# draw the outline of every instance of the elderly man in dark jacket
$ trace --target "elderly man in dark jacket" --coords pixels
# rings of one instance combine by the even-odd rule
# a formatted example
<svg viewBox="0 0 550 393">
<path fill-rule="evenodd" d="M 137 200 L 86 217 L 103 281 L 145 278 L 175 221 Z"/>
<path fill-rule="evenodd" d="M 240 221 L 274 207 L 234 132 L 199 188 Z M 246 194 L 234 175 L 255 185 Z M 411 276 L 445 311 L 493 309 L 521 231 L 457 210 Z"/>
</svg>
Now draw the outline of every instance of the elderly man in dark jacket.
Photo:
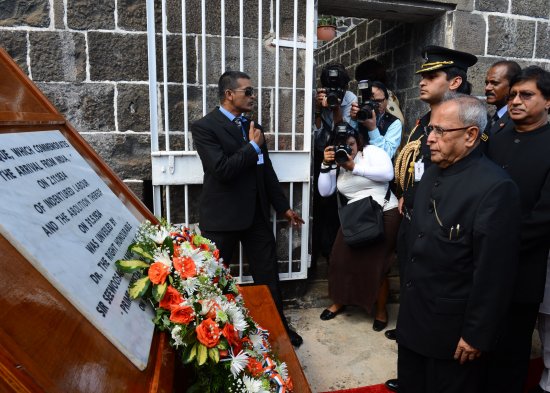
<svg viewBox="0 0 550 393">
<path fill-rule="evenodd" d="M 399 393 L 416 392 L 420 393 L 481 392 L 486 368 L 486 352 L 493 350 L 499 337 L 503 317 L 509 304 L 518 262 L 520 206 L 517 186 L 502 169 L 482 155 L 479 145 L 480 130 L 484 129 L 487 121 L 485 108 L 477 98 L 463 95 L 454 95 L 433 112 L 429 126 L 425 128 L 433 165 L 425 172 L 416 194 L 410 232 L 407 237 L 407 258 L 403 271 L 403 285 L 397 328 Z"/>
</svg>

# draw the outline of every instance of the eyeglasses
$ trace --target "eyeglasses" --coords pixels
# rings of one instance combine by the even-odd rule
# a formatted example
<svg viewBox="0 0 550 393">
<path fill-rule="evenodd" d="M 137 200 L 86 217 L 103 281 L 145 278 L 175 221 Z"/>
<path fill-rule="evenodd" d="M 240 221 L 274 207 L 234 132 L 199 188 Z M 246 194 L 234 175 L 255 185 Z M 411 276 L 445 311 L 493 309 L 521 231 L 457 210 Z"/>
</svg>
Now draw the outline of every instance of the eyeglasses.
<svg viewBox="0 0 550 393">
<path fill-rule="evenodd" d="M 467 129 L 473 126 L 473 125 L 457 128 L 449 129 L 445 129 L 438 126 L 437 126 L 428 125 L 423 127 L 423 131 L 426 136 L 429 136 L 432 131 L 434 132 L 437 137 L 442 137 L 445 132 L 449 132 L 463 130 Z"/>
<path fill-rule="evenodd" d="M 372 99 L 372 101 L 379 103 L 383 103 L 386 99 L 384 98 L 382 99 Z"/>
<path fill-rule="evenodd" d="M 243 91 L 245 96 L 249 96 L 248 97 L 255 95 L 254 88 L 252 87 L 248 87 L 244 89 L 229 89 L 232 91 Z"/>
<path fill-rule="evenodd" d="M 508 101 L 513 101 L 518 95 L 520 99 L 522 101 L 527 101 L 531 99 L 537 93 L 529 92 L 511 92 L 508 96 Z"/>
</svg>

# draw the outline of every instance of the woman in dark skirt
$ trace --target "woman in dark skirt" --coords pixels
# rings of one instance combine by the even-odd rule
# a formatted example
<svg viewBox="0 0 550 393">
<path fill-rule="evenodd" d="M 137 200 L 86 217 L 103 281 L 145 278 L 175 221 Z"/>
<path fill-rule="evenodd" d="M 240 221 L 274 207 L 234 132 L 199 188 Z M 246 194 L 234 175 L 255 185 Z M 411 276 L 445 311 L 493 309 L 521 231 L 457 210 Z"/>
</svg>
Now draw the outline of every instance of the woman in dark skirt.
<svg viewBox="0 0 550 393">
<path fill-rule="evenodd" d="M 339 230 L 330 255 L 329 274 L 329 296 L 334 303 L 319 316 L 324 320 L 333 319 L 346 304 L 360 306 L 370 313 L 374 312 L 373 330 L 382 331 L 387 325 L 388 318 L 386 304 L 389 290 L 387 276 L 390 267 L 400 220 L 400 216 L 397 210 L 397 198 L 390 192 L 387 201 L 386 199 L 389 183 L 393 178 L 394 171 L 391 160 L 385 151 L 375 146 L 368 145 L 363 148 L 361 136 L 355 131 L 348 127 L 347 144 L 351 149 L 351 153 L 347 155 L 347 161 L 336 164 L 334 146 L 328 146 L 324 152 L 324 158 L 318 183 L 319 192 L 323 196 L 328 196 L 337 191 L 351 203 L 370 196 L 384 208 L 384 240 L 359 248 L 351 248 L 344 241 L 341 228 Z"/>
</svg>

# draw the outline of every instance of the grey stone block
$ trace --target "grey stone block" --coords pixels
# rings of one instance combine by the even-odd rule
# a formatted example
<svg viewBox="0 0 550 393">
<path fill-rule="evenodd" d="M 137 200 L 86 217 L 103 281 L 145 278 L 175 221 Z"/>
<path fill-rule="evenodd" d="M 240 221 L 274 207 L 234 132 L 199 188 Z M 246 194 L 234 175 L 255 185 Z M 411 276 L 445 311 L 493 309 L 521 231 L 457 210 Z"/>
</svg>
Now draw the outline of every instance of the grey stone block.
<svg viewBox="0 0 550 393">
<path fill-rule="evenodd" d="M 410 64 L 399 68 L 395 69 L 396 81 L 396 89 L 403 89 L 410 88 L 414 84 L 415 78 L 415 66 Z"/>
<path fill-rule="evenodd" d="M 27 54 L 27 33 L 24 31 L 20 31 L 0 30 L 0 40 L 2 48 L 6 50 L 7 52 L 22 70 L 28 75 Z"/>
<path fill-rule="evenodd" d="M 294 69 L 296 69 L 296 85 L 299 89 L 304 87 L 305 69 L 305 50 L 297 50 L 296 55 L 296 67 L 293 66 L 293 49 L 280 47 L 279 58 L 279 87 L 293 87 Z M 275 86 L 275 47 L 271 46 L 264 47 L 263 72 L 263 86 Z M 251 64 L 252 68 L 251 75 L 254 75 L 254 68 L 256 65 L 256 56 Z"/>
<path fill-rule="evenodd" d="M 370 39 L 380 34 L 381 30 L 381 21 L 379 20 L 373 20 L 368 22 L 367 33 L 367 39 Z"/>
<path fill-rule="evenodd" d="M 355 30 L 351 30 L 353 31 L 348 32 L 345 37 L 345 51 L 348 52 L 355 48 L 356 47 L 355 43 L 356 39 Z"/>
<path fill-rule="evenodd" d="M 38 86 L 54 105 L 77 130 L 81 132 L 92 131 L 112 131 L 115 129 L 114 115 L 114 86 L 111 84 L 102 84 L 98 83 L 90 84 L 85 83 L 81 84 L 70 84 L 38 83 Z"/>
<path fill-rule="evenodd" d="M 169 35 L 166 37 L 167 67 L 167 72 L 168 82 L 183 82 L 183 72 L 182 41 L 182 35 Z M 197 67 L 197 58 L 195 42 L 197 37 L 190 36 L 186 36 L 186 53 L 187 77 L 187 83 L 192 84 L 196 83 Z M 159 34 L 156 39 L 156 47 L 157 79 L 160 83 L 164 81 L 163 77 L 164 73 L 162 50 L 162 38 Z M 210 60 L 207 64 L 211 64 Z"/>
<path fill-rule="evenodd" d="M 142 131 L 150 131 L 149 115 L 149 90 L 148 85 L 140 84 L 141 85 L 120 83 L 117 86 L 118 95 L 117 96 L 117 108 L 118 130 L 123 132 L 130 130 L 139 132 Z"/>
<path fill-rule="evenodd" d="M 168 91 L 168 102 L 169 126 L 171 131 L 184 131 L 184 110 L 187 106 L 189 126 L 189 130 L 192 123 L 198 120 L 213 109 L 217 105 L 219 105 L 219 101 L 216 87 L 207 87 L 207 98 L 206 113 L 203 113 L 202 100 L 202 96 L 203 92 L 202 87 L 192 86 L 188 86 L 187 91 L 187 103 L 183 102 L 183 88 L 180 86 L 170 85 Z M 164 98 L 161 84 L 159 87 L 160 94 L 158 98 L 161 108 L 161 115 L 159 118 L 159 130 L 164 130 L 164 122 L 163 118 L 164 110 Z"/>
<path fill-rule="evenodd" d="M 86 76 L 86 45 L 84 33 L 75 33 L 63 31 L 57 31 L 55 32 L 29 32 L 30 50 L 30 65 L 32 72 L 33 79 L 36 81 L 53 81 L 80 82 L 85 80 Z"/>
<path fill-rule="evenodd" d="M 147 50 L 147 37 L 145 33 L 141 34 L 124 34 L 96 32 L 88 32 L 88 38 L 90 73 L 90 79 L 96 81 L 144 81 L 148 80 Z"/>
<path fill-rule="evenodd" d="M 476 9 L 480 11 L 494 12 L 507 13 L 508 11 L 509 0 L 476 0 Z"/>
<path fill-rule="evenodd" d="M 516 19 L 509 19 L 501 17 L 489 15 L 488 54 L 506 57 L 520 57 L 531 58 L 533 54 L 535 34 L 535 22 Z"/>
<path fill-rule="evenodd" d="M 0 26 L 20 26 L 43 27 L 48 27 L 50 23 L 50 2 L 47 0 L 28 0 L 24 1 L 4 1 L 0 2 Z"/>
<path fill-rule="evenodd" d="M 358 61 L 361 62 L 365 61 L 370 55 L 370 43 L 368 42 L 366 42 L 360 46 L 359 47 L 358 57 Z"/>
<path fill-rule="evenodd" d="M 512 0 L 511 14 L 524 15 L 532 17 L 548 19 L 550 15 L 550 10 L 548 0 L 532 0 L 526 1 L 516 0 Z"/>
<path fill-rule="evenodd" d="M 115 27 L 114 15 L 115 7 L 115 0 L 67 0 L 67 24 L 69 28 L 79 30 L 102 29 L 114 29 Z"/>
<path fill-rule="evenodd" d="M 350 61 L 351 60 L 350 53 L 348 52 L 340 56 L 339 62 L 343 64 L 346 68 L 347 67 L 351 64 Z"/>
<path fill-rule="evenodd" d="M 147 29 L 146 2 L 142 0 L 118 0 L 117 4 L 118 18 L 118 27 L 125 30 L 146 31 Z"/>
<path fill-rule="evenodd" d="M 455 49 L 471 53 L 475 55 L 483 55 L 485 50 L 484 46 L 486 33 L 486 24 L 483 16 L 479 14 L 474 14 L 466 12 L 456 11 L 453 14 L 453 27 L 454 45 Z"/>
<path fill-rule="evenodd" d="M 64 29 L 65 27 L 64 17 L 65 13 L 64 1 L 62 0 L 54 0 L 54 24 L 56 29 Z"/>
<path fill-rule="evenodd" d="M 367 30 L 368 24 L 366 20 L 357 25 L 356 30 L 356 44 L 357 46 L 367 40 Z"/>
<path fill-rule="evenodd" d="M 95 134 L 83 133 L 82 136 L 92 147 L 106 162 L 113 171 L 122 179 L 151 179 L 150 141 L 150 135 L 146 134 L 126 133 Z"/>
<path fill-rule="evenodd" d="M 132 192 L 137 198 L 143 202 L 144 200 L 144 185 L 143 181 L 124 181 L 124 183 Z"/>
<path fill-rule="evenodd" d="M 382 34 L 382 36 L 378 36 L 373 38 L 370 42 L 370 56 L 376 56 L 382 52 L 386 50 L 386 45 L 385 38 Z"/>
<path fill-rule="evenodd" d="M 537 31 L 536 46 L 536 50 L 535 57 L 542 59 L 550 59 L 550 24 L 542 22 L 537 22 Z"/>
<path fill-rule="evenodd" d="M 293 107 L 292 102 L 292 89 L 279 89 L 279 127 L 278 129 L 279 135 L 284 134 L 292 134 L 292 122 L 294 119 L 296 133 L 303 134 L 304 120 L 304 91 L 300 90 L 296 91 L 296 106 Z M 288 141 L 282 142 L 284 141 L 279 140 L 279 150 L 291 150 L 291 136 L 289 135 Z M 294 107 L 294 118 L 293 115 L 293 109 Z M 275 106 L 273 102 L 273 110 Z"/>
</svg>

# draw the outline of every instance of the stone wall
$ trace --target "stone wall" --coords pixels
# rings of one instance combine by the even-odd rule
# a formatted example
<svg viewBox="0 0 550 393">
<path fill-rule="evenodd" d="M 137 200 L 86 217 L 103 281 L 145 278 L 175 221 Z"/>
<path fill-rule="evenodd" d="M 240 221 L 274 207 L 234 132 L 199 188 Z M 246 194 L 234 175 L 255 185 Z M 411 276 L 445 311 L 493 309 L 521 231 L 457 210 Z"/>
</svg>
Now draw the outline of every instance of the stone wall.
<svg viewBox="0 0 550 393">
<path fill-rule="evenodd" d="M 547 6 L 547 1 L 540 0 L 528 2 L 518 0 L 488 1 L 480 0 L 463 2 L 457 6 L 457 10 L 442 15 L 430 21 L 416 24 L 378 20 L 366 20 L 350 31 L 318 49 L 316 53 L 317 73 L 319 74 L 322 66 L 331 61 L 337 61 L 343 63 L 353 78 L 356 66 L 367 59 L 375 58 L 387 66 L 389 77 L 389 88 L 396 92 L 405 115 L 407 130 L 412 127 L 416 118 L 427 110 L 427 106 L 418 100 L 418 77 L 414 74 L 423 61 L 421 57 L 422 48 L 429 44 L 442 45 L 473 53 L 479 58 L 478 63 L 468 71 L 468 77 L 473 86 L 473 94 L 484 97 L 484 80 L 486 71 L 492 63 L 503 58 L 513 59 L 523 66 L 534 64 L 550 70 L 550 11 Z M 350 88 L 356 89 L 353 83 Z"/>
<path fill-rule="evenodd" d="M 0 2 L 0 43 L 60 111 L 139 197 L 144 195 L 144 186 L 151 178 L 146 9 L 146 0 L 18 0 Z M 170 131 L 177 131 L 171 139 L 172 149 L 183 149 L 184 141 L 179 131 L 183 131 L 183 107 L 188 106 L 190 123 L 202 116 L 201 0 L 186 0 L 186 34 L 182 36 L 181 0 L 167 0 L 168 98 Z M 262 118 L 271 146 L 273 146 L 273 113 L 275 49 L 273 45 L 275 12 L 274 5 L 264 1 L 262 14 L 263 32 L 263 61 Z M 217 104 L 216 82 L 221 73 L 220 2 L 206 1 L 206 38 L 207 100 L 208 112 Z M 280 130 L 279 149 L 290 149 L 290 130 L 286 126 L 291 103 L 289 98 L 292 86 L 292 48 L 280 48 Z M 244 68 L 257 83 L 258 0 L 244 0 Z M 225 0 L 226 69 L 239 69 L 239 0 Z M 281 39 L 293 39 L 293 0 L 281 1 Z M 183 103 L 182 74 L 182 39 L 186 40 L 187 52 L 188 102 Z M 298 104 L 303 99 L 304 51 L 298 51 Z M 156 41 L 159 82 L 163 81 L 160 50 L 162 41 L 159 35 Z M 303 102 L 297 108 L 299 131 L 303 126 Z M 161 31 L 161 10 L 156 8 L 156 31 Z M 305 20 L 305 3 L 299 7 L 299 20 Z M 299 22 L 298 35 L 303 38 L 305 34 L 305 25 Z M 303 132 L 297 137 L 297 148 L 303 147 Z M 163 83 L 159 87 L 161 107 Z M 162 130 L 165 121 L 161 118 L 158 123 Z"/>
</svg>

